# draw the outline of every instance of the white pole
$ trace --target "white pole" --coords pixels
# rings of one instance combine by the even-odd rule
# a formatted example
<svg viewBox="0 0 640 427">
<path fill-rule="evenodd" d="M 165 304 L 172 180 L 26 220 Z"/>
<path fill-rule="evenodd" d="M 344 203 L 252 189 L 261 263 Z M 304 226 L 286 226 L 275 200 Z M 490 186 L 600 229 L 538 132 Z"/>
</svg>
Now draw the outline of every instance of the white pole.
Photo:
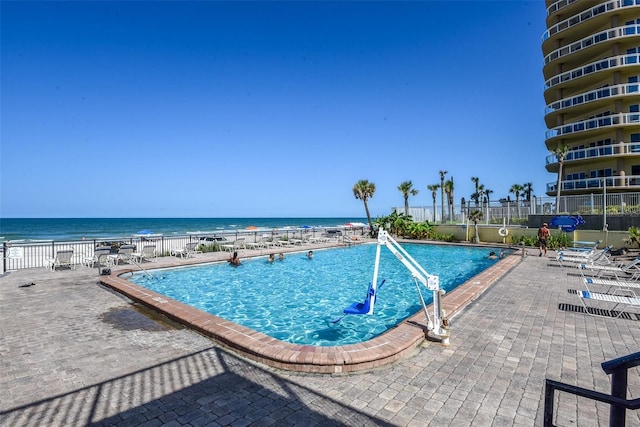
<svg viewBox="0 0 640 427">
<path fill-rule="evenodd" d="M 606 210 L 607 206 L 606 197 L 606 176 L 603 180 L 603 231 L 606 231 L 608 227 L 607 226 L 607 221 Z"/>
</svg>

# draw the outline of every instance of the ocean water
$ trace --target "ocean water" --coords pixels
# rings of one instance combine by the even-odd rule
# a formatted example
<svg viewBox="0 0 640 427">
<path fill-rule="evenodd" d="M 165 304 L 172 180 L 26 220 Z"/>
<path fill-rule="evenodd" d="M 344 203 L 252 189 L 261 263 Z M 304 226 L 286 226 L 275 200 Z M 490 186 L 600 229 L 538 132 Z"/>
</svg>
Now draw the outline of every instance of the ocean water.
<svg viewBox="0 0 640 427">
<path fill-rule="evenodd" d="M 87 239 L 97 239 L 123 237 L 127 237 L 144 230 L 167 236 L 178 235 L 183 235 L 189 232 L 211 232 L 232 231 L 252 226 L 267 229 L 308 226 L 315 227 L 330 227 L 339 226 L 349 223 L 367 223 L 367 218 L 335 217 L 333 218 L 4 218 L 0 219 L 0 241 L 76 240 Z"/>
</svg>

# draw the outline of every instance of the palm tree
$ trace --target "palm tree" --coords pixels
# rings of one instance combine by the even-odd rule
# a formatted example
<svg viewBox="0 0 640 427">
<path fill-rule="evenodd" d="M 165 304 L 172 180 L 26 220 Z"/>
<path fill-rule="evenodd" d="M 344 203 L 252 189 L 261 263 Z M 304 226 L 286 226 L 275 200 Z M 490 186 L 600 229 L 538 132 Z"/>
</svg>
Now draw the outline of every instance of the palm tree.
<svg viewBox="0 0 640 427">
<path fill-rule="evenodd" d="M 437 222 L 436 221 L 436 201 L 437 191 L 440 187 L 440 185 L 438 184 L 433 184 L 431 185 L 427 185 L 427 189 L 431 191 L 433 203 L 433 223 Z"/>
<path fill-rule="evenodd" d="M 528 182 L 523 185 L 524 193 L 526 197 L 526 201 L 529 202 L 531 201 L 531 196 L 533 192 L 532 182 Z"/>
<path fill-rule="evenodd" d="M 398 189 L 403 195 L 404 199 L 405 215 L 409 215 L 409 205 L 408 200 L 410 195 L 416 196 L 419 192 L 419 190 L 413 188 L 412 181 L 406 181 L 401 183 Z"/>
<path fill-rule="evenodd" d="M 520 205 L 519 200 L 520 202 L 520 196 L 524 188 L 523 186 L 518 184 L 513 184 L 509 190 L 510 193 L 514 193 L 515 194 L 517 210 L 518 218 L 520 218 L 521 217 L 520 212 Z"/>
<path fill-rule="evenodd" d="M 447 195 L 447 200 L 449 216 L 449 221 L 452 221 L 453 217 L 453 208 L 454 204 L 453 203 L 454 197 L 453 193 L 454 189 L 454 186 L 453 177 L 445 182 L 445 188 L 444 190 Z"/>
<path fill-rule="evenodd" d="M 471 179 L 475 186 L 475 190 L 474 194 L 471 195 L 471 197 L 475 202 L 475 206 L 478 207 L 479 203 L 479 196 L 480 198 L 479 191 L 479 178 L 477 177 L 471 177 Z"/>
<path fill-rule="evenodd" d="M 491 203 L 490 202 L 490 194 L 494 193 L 492 192 L 494 191 L 486 188 L 484 190 L 485 195 L 487 199 L 487 204 Z"/>
<path fill-rule="evenodd" d="M 487 188 L 485 188 L 484 190 L 485 198 L 486 196 L 487 208 L 486 210 L 488 218 L 485 220 L 487 220 L 487 224 L 489 223 L 491 215 L 490 214 L 490 194 L 494 193 L 492 192 L 494 191 Z"/>
<path fill-rule="evenodd" d="M 375 192 L 375 184 L 366 180 L 359 180 L 353 187 L 353 192 L 356 199 L 363 201 L 371 234 L 373 235 L 373 230 L 372 223 L 367 201 L 372 198 Z"/>
<path fill-rule="evenodd" d="M 479 243 L 478 223 L 482 220 L 483 216 L 482 211 L 478 210 L 473 210 L 469 215 L 468 219 L 473 222 L 474 226 L 474 237 L 473 241 L 476 243 Z"/>
<path fill-rule="evenodd" d="M 569 150 L 568 145 L 562 145 L 561 146 L 559 142 L 555 150 L 551 151 L 556 155 L 559 165 L 557 181 L 557 190 L 555 210 L 556 216 L 559 212 L 559 206 L 561 191 L 562 176 L 564 159 Z"/>
<path fill-rule="evenodd" d="M 439 171 L 440 178 L 441 202 L 441 222 L 443 223 L 445 222 L 444 201 L 444 187 L 445 175 L 449 172 L 447 171 L 441 171 L 443 170 Z"/>
</svg>

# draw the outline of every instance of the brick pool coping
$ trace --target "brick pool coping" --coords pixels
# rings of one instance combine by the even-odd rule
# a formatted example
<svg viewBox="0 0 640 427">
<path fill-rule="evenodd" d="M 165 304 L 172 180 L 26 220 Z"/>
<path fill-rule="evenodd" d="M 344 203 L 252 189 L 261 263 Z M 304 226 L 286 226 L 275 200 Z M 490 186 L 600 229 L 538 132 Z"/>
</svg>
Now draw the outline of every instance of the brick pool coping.
<svg viewBox="0 0 640 427">
<path fill-rule="evenodd" d="M 334 347 L 290 344 L 216 316 L 204 312 L 132 283 L 121 276 L 138 271 L 134 269 L 113 271 L 111 275 L 99 277 L 101 283 L 134 301 L 153 309 L 171 319 L 197 331 L 209 337 L 249 359 L 274 368 L 307 373 L 336 374 L 370 370 L 390 363 L 413 354 L 426 338 L 426 317 L 423 310 L 381 335 L 363 343 Z M 451 319 L 522 260 L 520 254 L 513 254 L 506 257 L 445 295 L 442 302 L 447 318 Z M 176 263 L 164 264 L 161 268 L 186 265 L 176 259 Z M 188 263 L 192 265 L 212 262 L 195 260 Z M 455 339 L 455 323 L 451 327 L 451 339 Z"/>
</svg>

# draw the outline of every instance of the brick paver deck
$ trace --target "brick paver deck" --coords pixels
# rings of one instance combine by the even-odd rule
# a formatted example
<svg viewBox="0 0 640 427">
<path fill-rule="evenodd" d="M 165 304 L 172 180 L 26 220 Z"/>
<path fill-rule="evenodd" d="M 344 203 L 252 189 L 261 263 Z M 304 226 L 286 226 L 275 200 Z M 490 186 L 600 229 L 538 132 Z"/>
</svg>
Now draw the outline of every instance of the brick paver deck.
<svg viewBox="0 0 640 427">
<path fill-rule="evenodd" d="M 510 256 L 503 266 L 509 272 L 501 278 L 478 277 L 469 284 L 481 288 L 446 295 L 445 302 L 452 318 L 450 346 L 420 340 L 398 356 L 393 363 L 353 373 L 316 374 L 286 371 L 265 365 L 262 354 L 251 359 L 241 348 L 232 351 L 203 335 L 141 309 L 139 305 L 100 284 L 96 269 L 81 268 L 71 271 L 23 270 L 6 274 L 0 280 L 0 426 L 126 425 L 131 426 L 180 425 L 213 425 L 253 426 L 274 425 L 491 426 L 542 426 L 544 378 L 550 378 L 608 393 L 611 384 L 599 363 L 640 350 L 640 324 L 637 317 L 614 319 L 585 315 L 576 296 L 566 290 L 580 288 L 580 281 L 546 259 L 535 256 L 520 260 Z M 609 406 L 563 395 L 557 402 L 556 425 L 608 425 Z M 630 398 L 640 395 L 640 375 L 633 369 L 629 377 Z M 336 353 L 317 358 L 319 365 L 336 366 Z M 628 412 L 627 426 L 640 425 L 639 413 Z M 496 282 L 480 293 L 483 282 Z M 300 355 L 286 357 L 300 365 Z"/>
</svg>

